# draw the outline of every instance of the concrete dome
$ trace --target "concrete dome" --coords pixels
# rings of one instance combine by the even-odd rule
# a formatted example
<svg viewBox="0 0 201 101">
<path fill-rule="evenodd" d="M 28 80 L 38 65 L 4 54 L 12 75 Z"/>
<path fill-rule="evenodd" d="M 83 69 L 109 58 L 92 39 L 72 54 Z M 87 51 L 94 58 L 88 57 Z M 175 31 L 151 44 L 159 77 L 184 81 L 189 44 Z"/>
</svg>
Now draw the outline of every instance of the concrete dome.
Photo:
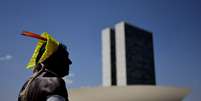
<svg viewBox="0 0 201 101">
<path fill-rule="evenodd" d="M 171 87 L 152 86 L 143 86 L 139 85 L 141 86 L 121 86 L 105 87 L 87 88 L 73 89 L 69 90 L 69 96 L 70 101 L 182 101 L 184 97 L 188 94 L 189 90 L 188 89 Z"/>
</svg>

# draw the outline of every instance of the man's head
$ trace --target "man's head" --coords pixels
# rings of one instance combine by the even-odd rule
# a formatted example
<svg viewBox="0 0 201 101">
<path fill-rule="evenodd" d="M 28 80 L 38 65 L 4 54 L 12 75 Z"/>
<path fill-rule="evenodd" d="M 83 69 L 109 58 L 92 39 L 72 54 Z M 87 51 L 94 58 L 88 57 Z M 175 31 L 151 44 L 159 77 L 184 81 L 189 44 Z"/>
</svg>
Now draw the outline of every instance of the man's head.
<svg viewBox="0 0 201 101">
<path fill-rule="evenodd" d="M 71 60 L 69 58 L 69 54 L 67 50 L 65 45 L 61 44 L 60 43 L 56 51 L 49 57 L 44 61 L 42 63 L 45 67 L 47 69 L 50 71 L 51 71 L 57 74 L 58 76 L 63 77 L 69 74 L 69 68 L 70 64 L 72 64 Z M 36 64 L 39 61 L 41 57 L 45 50 L 46 43 L 44 43 L 40 49 L 39 53 L 36 59 Z M 42 68 L 41 67 L 39 63 L 35 68 L 34 72 L 37 71 L 38 71 Z"/>
<path fill-rule="evenodd" d="M 66 46 L 62 45 L 64 44 L 59 44 L 58 48 L 50 57 L 46 59 L 43 63 L 45 66 L 45 68 L 53 72 L 62 77 L 65 76 L 69 74 L 69 68 L 70 64 L 72 64 L 71 60 L 69 58 L 69 54 L 67 50 L 66 51 Z"/>
</svg>

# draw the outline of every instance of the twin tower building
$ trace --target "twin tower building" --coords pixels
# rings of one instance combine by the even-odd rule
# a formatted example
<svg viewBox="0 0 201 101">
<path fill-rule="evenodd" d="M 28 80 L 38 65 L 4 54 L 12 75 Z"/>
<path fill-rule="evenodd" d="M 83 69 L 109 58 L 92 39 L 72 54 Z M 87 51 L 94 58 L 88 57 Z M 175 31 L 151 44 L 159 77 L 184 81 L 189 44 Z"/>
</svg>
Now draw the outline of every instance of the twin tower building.
<svg viewBox="0 0 201 101">
<path fill-rule="evenodd" d="M 107 28 L 102 31 L 102 58 L 103 78 L 103 86 L 117 86 L 136 85 L 155 85 L 156 83 L 155 74 L 154 61 L 153 40 L 152 33 L 144 30 L 135 26 L 133 26 L 125 22 L 121 22 L 117 24 L 116 24 L 114 28 Z"/>
<path fill-rule="evenodd" d="M 100 87 L 86 88 L 71 90 L 70 95 L 71 101 L 182 101 L 189 92 L 189 90 L 184 88 L 167 87 L 155 86 L 151 86 L 156 84 L 154 65 L 154 61 L 153 40 L 152 33 L 124 22 L 120 23 L 116 24 L 114 28 L 107 28 L 102 31 L 102 52 L 103 84 L 104 87 Z"/>
</svg>

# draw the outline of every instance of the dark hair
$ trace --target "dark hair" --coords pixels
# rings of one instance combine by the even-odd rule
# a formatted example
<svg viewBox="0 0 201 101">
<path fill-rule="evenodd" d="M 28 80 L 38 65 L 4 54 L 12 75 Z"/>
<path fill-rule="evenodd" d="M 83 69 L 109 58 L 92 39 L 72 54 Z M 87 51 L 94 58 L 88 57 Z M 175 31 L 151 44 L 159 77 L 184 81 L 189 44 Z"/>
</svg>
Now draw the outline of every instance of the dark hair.
<svg viewBox="0 0 201 101">
<path fill-rule="evenodd" d="M 35 63 L 36 65 L 34 68 L 33 72 L 36 72 L 41 70 L 42 69 L 42 65 L 39 63 L 38 63 L 40 59 L 45 51 L 46 43 L 44 43 L 41 47 L 37 56 L 36 59 Z"/>
<path fill-rule="evenodd" d="M 36 64 L 37 64 L 45 51 L 46 43 L 44 43 L 41 47 L 38 54 L 36 58 Z"/>
</svg>

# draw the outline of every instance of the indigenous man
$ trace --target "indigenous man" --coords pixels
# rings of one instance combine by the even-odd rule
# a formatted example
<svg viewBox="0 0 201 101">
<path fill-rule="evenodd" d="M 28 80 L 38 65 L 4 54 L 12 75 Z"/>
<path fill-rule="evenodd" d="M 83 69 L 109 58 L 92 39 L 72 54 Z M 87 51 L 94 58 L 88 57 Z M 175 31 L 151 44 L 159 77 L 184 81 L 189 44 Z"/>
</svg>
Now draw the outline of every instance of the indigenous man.
<svg viewBox="0 0 201 101">
<path fill-rule="evenodd" d="M 69 74 L 69 65 L 72 64 L 71 60 L 68 58 L 69 54 L 65 46 L 57 41 L 47 33 L 45 31 L 42 35 L 35 34 L 31 32 L 23 32 L 22 34 L 26 36 L 33 37 L 39 39 L 39 41 L 36 47 L 32 57 L 29 62 L 27 66 L 28 69 L 32 69 L 33 70 L 33 74 L 26 82 L 23 86 L 20 92 L 18 99 L 18 101 L 68 101 L 68 95 L 64 80 L 61 78 Z"/>
</svg>

